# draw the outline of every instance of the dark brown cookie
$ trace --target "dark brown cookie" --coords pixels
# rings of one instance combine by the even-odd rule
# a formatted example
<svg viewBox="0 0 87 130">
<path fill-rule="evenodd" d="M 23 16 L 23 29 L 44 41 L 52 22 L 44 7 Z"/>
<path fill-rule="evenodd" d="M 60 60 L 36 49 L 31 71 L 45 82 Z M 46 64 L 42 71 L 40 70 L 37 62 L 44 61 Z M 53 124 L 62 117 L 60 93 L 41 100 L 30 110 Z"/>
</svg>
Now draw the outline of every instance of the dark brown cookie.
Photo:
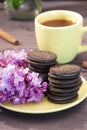
<svg viewBox="0 0 87 130">
<path fill-rule="evenodd" d="M 49 75 L 51 77 L 59 79 L 64 79 L 62 80 L 68 79 L 72 79 L 78 77 L 80 73 L 80 67 L 76 65 L 70 64 L 72 65 L 69 64 L 65 64 L 67 65 L 60 65 L 62 66 L 56 65 L 50 68 L 49 73 L 50 74 L 51 74 L 51 76 Z"/>
<path fill-rule="evenodd" d="M 57 80 L 52 80 L 48 78 L 49 83 L 49 87 L 50 85 L 58 88 L 68 88 L 66 89 L 71 88 L 72 88 L 76 86 L 81 86 L 82 82 L 81 78 L 80 77 L 78 78 L 71 80 L 73 81 L 67 80 L 68 81 L 64 80 L 66 81 L 62 80 L 64 81 L 59 80 L 61 81 Z"/>
<path fill-rule="evenodd" d="M 48 76 L 49 68 L 54 65 L 56 64 L 56 58 L 57 58 L 56 54 L 55 54 L 52 52 L 48 51 L 34 50 L 30 52 L 29 52 L 27 56 L 27 59 L 26 59 L 28 63 L 28 68 L 29 66 L 30 71 L 38 72 L 41 76 L 43 80 L 48 82 Z"/>
<path fill-rule="evenodd" d="M 50 94 L 63 97 L 73 95 L 73 94 L 77 94 L 78 92 L 77 91 L 69 93 L 61 93 L 57 92 L 59 93 L 52 91 L 51 92 L 48 88 L 47 93 L 51 93 Z"/>
<path fill-rule="evenodd" d="M 77 93 L 72 95 L 66 96 L 65 97 L 61 96 L 55 95 L 48 93 L 47 96 L 49 101 L 50 101 L 57 104 L 62 104 L 71 102 L 76 100 L 77 99 L 78 95 Z"/>
<path fill-rule="evenodd" d="M 79 90 L 80 86 L 76 86 L 72 88 L 66 89 L 68 88 L 63 89 L 65 88 L 61 89 L 63 88 L 59 88 L 52 86 L 50 86 L 48 87 L 49 91 L 56 93 L 61 93 L 61 94 L 65 93 L 69 93 L 76 92 Z"/>
<path fill-rule="evenodd" d="M 55 60 L 51 62 L 46 63 L 48 62 L 43 62 L 43 63 L 36 61 L 38 62 L 28 59 L 27 57 L 27 62 L 33 66 L 34 67 L 41 68 L 45 68 L 53 66 L 54 65 L 58 63 L 55 61 Z"/>
<path fill-rule="evenodd" d="M 44 68 L 40 68 L 34 67 L 30 64 L 28 64 L 28 66 L 30 69 L 30 70 L 41 73 L 46 73 L 47 72 L 48 74 L 49 68 L 48 67 L 43 69 Z"/>
<path fill-rule="evenodd" d="M 29 60 L 38 62 L 43 63 L 49 63 L 55 61 L 57 57 L 56 54 L 52 53 L 54 52 L 47 51 L 36 50 L 29 52 L 27 57 L 28 57 Z"/>
<path fill-rule="evenodd" d="M 65 65 L 56 65 L 51 67 L 48 74 L 48 78 L 49 84 L 47 92 L 47 96 L 49 101 L 56 103 L 66 103 L 71 102 L 77 99 L 78 96 L 78 92 L 82 83 L 82 81 L 80 77 L 80 67 L 76 65 L 71 64 L 67 64 Z"/>
</svg>

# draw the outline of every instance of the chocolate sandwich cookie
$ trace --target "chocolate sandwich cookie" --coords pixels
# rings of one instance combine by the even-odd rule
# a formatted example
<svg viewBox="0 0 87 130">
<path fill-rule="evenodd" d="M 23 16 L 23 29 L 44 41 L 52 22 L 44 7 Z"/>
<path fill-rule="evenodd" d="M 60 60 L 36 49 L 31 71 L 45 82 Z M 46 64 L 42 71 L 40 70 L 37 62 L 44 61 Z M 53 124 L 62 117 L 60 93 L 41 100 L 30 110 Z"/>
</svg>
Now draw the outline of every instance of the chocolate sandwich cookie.
<svg viewBox="0 0 87 130">
<path fill-rule="evenodd" d="M 34 59 L 30 60 L 27 56 L 27 62 L 33 66 L 34 67 L 41 68 L 45 68 L 53 66 L 54 65 L 58 63 L 55 61 L 55 60 L 51 62 L 48 62 L 48 63 L 44 61 L 42 63 L 38 61 L 37 62 L 35 61 L 32 60 Z"/>
<path fill-rule="evenodd" d="M 30 64 L 28 64 L 28 66 L 30 69 L 30 70 L 41 73 L 48 73 L 49 69 L 48 67 L 43 69 L 44 68 L 40 68 L 34 67 Z"/>
<path fill-rule="evenodd" d="M 66 96 L 63 97 L 63 96 L 54 95 L 49 93 L 47 95 L 49 101 L 50 101 L 57 104 L 60 103 L 58 104 L 68 103 L 74 101 L 78 98 L 78 94 L 77 93 L 72 95 Z"/>
<path fill-rule="evenodd" d="M 61 93 L 61 94 L 65 93 L 69 93 L 76 92 L 78 91 L 80 87 L 78 86 L 76 86 L 72 88 L 66 89 L 68 88 L 59 88 L 52 86 L 50 86 L 48 87 L 49 91 L 56 93 Z"/>
<path fill-rule="evenodd" d="M 63 81 L 59 80 L 61 81 L 57 80 L 52 80 L 49 78 L 48 77 L 49 85 L 49 86 L 53 86 L 59 88 L 69 88 L 69 89 L 74 87 L 77 86 L 81 86 L 82 82 L 81 78 L 80 77 L 78 78 L 71 80 L 73 81 L 68 80 L 66 81 L 65 79 L 65 83 L 63 79 Z"/>
<path fill-rule="evenodd" d="M 62 80 L 63 78 L 63 80 L 68 79 L 73 79 L 78 77 L 80 73 L 80 67 L 76 65 L 71 64 L 73 65 L 67 64 L 65 65 L 60 65 L 62 66 L 56 65 L 50 68 L 49 75 L 49 76 L 53 78 L 60 79 Z"/>
<path fill-rule="evenodd" d="M 48 89 L 47 93 L 49 93 L 53 95 L 64 97 L 69 96 L 75 94 L 79 93 L 76 91 L 69 93 L 59 93 L 58 91 L 58 93 L 50 90 Z"/>
<path fill-rule="evenodd" d="M 38 62 L 43 63 L 47 63 L 54 62 L 55 61 L 57 57 L 56 54 L 52 53 L 54 52 L 47 51 L 35 50 L 28 53 L 28 58 L 29 60 Z"/>
<path fill-rule="evenodd" d="M 76 83 L 80 81 L 81 79 L 81 77 L 80 76 L 76 78 L 72 79 L 62 80 L 52 78 L 49 76 L 48 78 L 49 82 L 50 82 L 61 85 L 66 85 Z"/>
<path fill-rule="evenodd" d="M 82 81 L 80 77 L 80 67 L 76 65 L 71 64 L 68 64 L 64 65 L 57 65 L 50 67 L 50 69 L 48 75 L 49 86 L 48 87 L 47 94 L 48 100 L 53 102 L 56 103 L 66 103 L 71 102 L 77 99 L 78 95 L 78 92 L 82 83 Z"/>
<path fill-rule="evenodd" d="M 28 68 L 29 66 L 30 71 L 34 71 L 39 73 L 43 76 L 41 76 L 45 81 L 45 78 L 48 82 L 48 78 L 47 78 L 49 70 L 50 67 L 56 64 L 56 58 L 57 58 L 56 54 L 55 54 L 52 52 L 48 51 L 34 50 L 30 52 L 29 52 L 27 56 Z M 46 77 L 44 75 L 45 73 Z"/>
<path fill-rule="evenodd" d="M 64 89 L 64 88 L 68 89 L 73 88 L 76 86 L 80 87 L 82 83 L 82 81 L 80 81 L 78 82 L 73 84 L 65 85 L 67 84 L 63 85 L 65 84 L 61 85 L 63 84 L 58 85 L 60 84 L 50 83 L 49 81 L 49 85 L 55 87 L 56 88 L 60 88 Z"/>
</svg>

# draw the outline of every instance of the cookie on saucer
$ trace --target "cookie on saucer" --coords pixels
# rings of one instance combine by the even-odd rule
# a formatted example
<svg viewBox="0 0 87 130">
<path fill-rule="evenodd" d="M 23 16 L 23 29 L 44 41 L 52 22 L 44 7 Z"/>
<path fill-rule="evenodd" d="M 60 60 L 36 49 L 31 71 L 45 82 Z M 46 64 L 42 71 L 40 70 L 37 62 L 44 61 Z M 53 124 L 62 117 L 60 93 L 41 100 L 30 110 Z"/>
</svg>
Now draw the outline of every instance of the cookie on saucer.
<svg viewBox="0 0 87 130">
<path fill-rule="evenodd" d="M 34 51 L 29 52 L 27 56 L 28 66 L 30 70 L 30 71 L 34 71 L 40 73 L 41 76 L 45 78 L 43 79 L 47 79 L 48 81 L 48 76 L 49 68 L 54 65 L 56 64 L 56 60 L 57 58 L 56 54 L 52 53 L 54 52 L 48 51 L 36 50 L 32 50 Z"/>
<path fill-rule="evenodd" d="M 48 99 L 49 100 L 55 103 L 66 103 L 76 100 L 78 96 L 78 92 L 82 83 L 82 81 L 80 77 L 80 67 L 76 65 L 72 64 L 67 64 L 63 65 L 56 65 L 52 67 L 51 66 L 48 74 L 48 79 L 49 83 L 47 95 Z"/>
</svg>

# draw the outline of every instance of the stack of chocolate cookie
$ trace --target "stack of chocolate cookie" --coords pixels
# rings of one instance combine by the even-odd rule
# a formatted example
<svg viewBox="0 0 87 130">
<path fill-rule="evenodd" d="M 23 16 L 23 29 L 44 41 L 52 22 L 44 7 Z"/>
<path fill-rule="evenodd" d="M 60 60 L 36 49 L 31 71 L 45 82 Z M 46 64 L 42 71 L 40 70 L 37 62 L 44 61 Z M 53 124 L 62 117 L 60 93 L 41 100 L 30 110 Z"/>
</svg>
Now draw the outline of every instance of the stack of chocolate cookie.
<svg viewBox="0 0 87 130">
<path fill-rule="evenodd" d="M 58 103 L 66 103 L 71 102 L 77 99 L 78 95 L 78 91 L 82 83 L 82 81 L 80 77 L 80 67 L 76 65 L 70 64 L 71 65 L 67 64 L 65 65 L 60 65 L 62 66 L 57 65 L 50 68 L 48 75 L 49 84 L 48 89 L 47 96 L 49 101 L 50 100 L 51 102 Z"/>
<path fill-rule="evenodd" d="M 40 76 L 42 76 L 43 80 L 46 81 L 48 80 L 48 76 L 49 68 L 54 65 L 56 64 L 56 58 L 57 58 L 56 54 L 55 54 L 52 52 L 48 51 L 34 50 L 30 52 L 29 52 L 27 56 L 28 66 L 30 70 L 36 72 L 40 73 Z"/>
</svg>

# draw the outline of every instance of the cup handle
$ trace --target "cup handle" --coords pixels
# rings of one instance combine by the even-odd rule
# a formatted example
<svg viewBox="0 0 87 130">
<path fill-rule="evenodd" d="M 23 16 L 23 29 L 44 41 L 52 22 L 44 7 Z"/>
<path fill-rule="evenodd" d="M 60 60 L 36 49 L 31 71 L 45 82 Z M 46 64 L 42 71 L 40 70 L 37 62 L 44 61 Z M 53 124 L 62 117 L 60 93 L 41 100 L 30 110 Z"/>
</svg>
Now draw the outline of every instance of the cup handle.
<svg viewBox="0 0 87 130">
<path fill-rule="evenodd" d="M 87 43 L 86 45 L 84 44 L 85 45 L 80 45 L 79 50 L 78 48 L 78 53 L 81 53 L 87 51 Z M 87 26 L 85 26 L 81 28 L 82 35 L 84 35 L 85 32 L 86 34 L 87 30 Z"/>
</svg>

